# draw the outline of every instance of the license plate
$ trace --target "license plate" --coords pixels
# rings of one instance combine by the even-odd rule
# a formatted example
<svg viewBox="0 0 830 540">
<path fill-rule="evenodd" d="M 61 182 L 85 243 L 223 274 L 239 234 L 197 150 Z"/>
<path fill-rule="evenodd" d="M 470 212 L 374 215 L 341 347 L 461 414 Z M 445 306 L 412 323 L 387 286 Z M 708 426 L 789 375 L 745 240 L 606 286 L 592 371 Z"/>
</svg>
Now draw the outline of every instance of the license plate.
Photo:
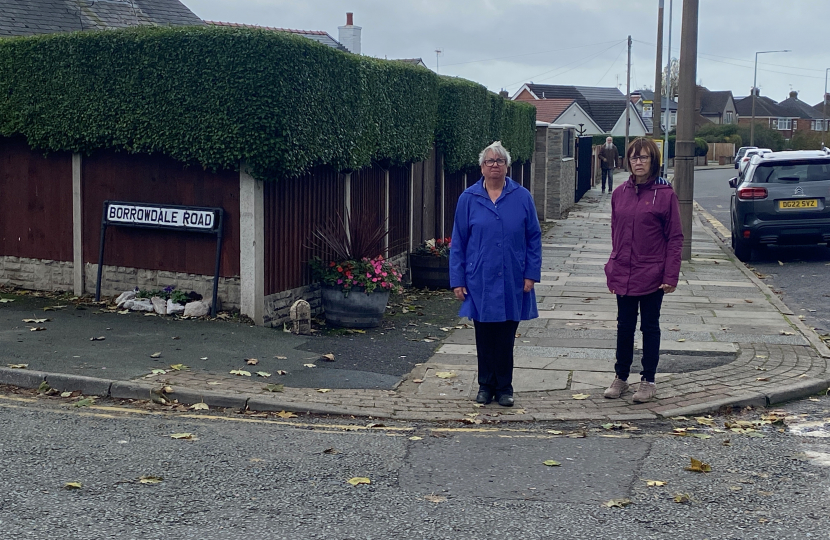
<svg viewBox="0 0 830 540">
<path fill-rule="evenodd" d="M 779 209 L 796 209 L 813 208 L 817 208 L 818 204 L 818 199 L 799 199 L 797 200 L 783 200 L 779 201 Z"/>
</svg>

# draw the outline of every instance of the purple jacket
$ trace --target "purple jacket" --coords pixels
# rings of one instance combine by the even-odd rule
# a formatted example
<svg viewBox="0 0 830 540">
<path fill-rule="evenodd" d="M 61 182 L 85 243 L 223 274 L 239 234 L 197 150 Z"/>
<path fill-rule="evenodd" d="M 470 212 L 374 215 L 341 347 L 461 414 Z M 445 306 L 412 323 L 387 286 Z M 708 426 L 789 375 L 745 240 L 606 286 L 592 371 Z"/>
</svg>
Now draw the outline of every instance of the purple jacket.
<svg viewBox="0 0 830 540">
<path fill-rule="evenodd" d="M 656 292 L 662 284 L 677 286 L 680 268 L 683 237 L 677 196 L 668 182 L 659 177 L 637 187 L 632 176 L 612 193 L 612 214 L 611 218 L 612 252 L 605 268 L 608 288 L 619 295 L 639 296 Z"/>
</svg>

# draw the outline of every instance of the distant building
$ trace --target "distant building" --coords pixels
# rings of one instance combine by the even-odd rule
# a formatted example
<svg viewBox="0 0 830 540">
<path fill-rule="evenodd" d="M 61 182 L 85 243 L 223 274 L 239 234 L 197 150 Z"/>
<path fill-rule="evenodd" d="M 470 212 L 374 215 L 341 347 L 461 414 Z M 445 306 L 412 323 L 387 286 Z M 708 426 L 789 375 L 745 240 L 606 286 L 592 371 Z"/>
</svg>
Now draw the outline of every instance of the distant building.
<svg viewBox="0 0 830 540">
<path fill-rule="evenodd" d="M 824 121 L 822 115 L 817 109 L 798 99 L 796 91 L 790 92 L 788 99 L 779 103 L 766 96 L 761 96 L 756 89 L 755 108 L 755 124 L 767 125 L 770 129 L 779 130 L 785 139 L 789 139 L 798 131 L 825 131 L 829 128 Z M 752 96 L 747 96 L 736 101 L 736 107 L 739 125 L 752 125 Z"/>
<path fill-rule="evenodd" d="M 214 21 L 210 21 L 206 20 L 205 23 L 210 26 L 242 28 L 258 29 L 289 33 L 300 35 L 341 51 L 350 52 L 346 47 L 327 33 L 323 31 L 305 30 L 301 30 L 273 27 L 246 24 Z"/>
<path fill-rule="evenodd" d="M 640 113 L 646 126 L 647 134 L 653 134 L 653 129 L 655 109 L 654 104 L 654 92 L 651 90 L 634 90 L 631 95 L 631 100 Z M 662 95 L 661 99 L 660 116 L 659 121 L 663 132 L 667 131 L 666 126 L 665 113 L 668 106 L 670 112 L 668 132 L 676 127 L 677 119 L 677 111 L 678 105 L 676 101 L 670 100 L 666 97 Z"/>
<path fill-rule="evenodd" d="M 734 98 L 731 91 L 713 91 L 701 86 L 697 86 L 696 91 L 696 107 L 702 117 L 711 122 L 717 124 L 736 124 L 738 120 L 737 112 L 735 107 Z"/>
<path fill-rule="evenodd" d="M 629 106 L 629 135 L 633 137 L 642 136 L 648 132 L 640 114 L 631 102 L 626 99 L 624 94 L 615 88 L 535 84 L 531 82 L 523 85 L 511 99 L 529 103 L 537 107 L 537 120 L 551 123 L 581 125 L 585 135 L 609 134 L 617 136 L 625 135 L 625 109 Z"/>
</svg>

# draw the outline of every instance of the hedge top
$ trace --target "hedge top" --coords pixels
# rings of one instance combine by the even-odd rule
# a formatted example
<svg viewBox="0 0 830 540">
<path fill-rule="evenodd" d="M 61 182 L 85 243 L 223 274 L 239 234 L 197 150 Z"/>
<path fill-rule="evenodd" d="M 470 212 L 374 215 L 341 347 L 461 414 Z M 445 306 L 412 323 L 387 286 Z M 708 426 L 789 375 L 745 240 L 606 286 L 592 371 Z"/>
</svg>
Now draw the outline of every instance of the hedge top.
<svg viewBox="0 0 830 540">
<path fill-rule="evenodd" d="M 0 40 L 0 136 L 23 135 L 34 149 L 90 153 L 103 148 L 139 153 L 162 153 L 183 162 L 199 164 L 208 169 L 237 169 L 243 160 L 252 175 L 265 180 L 299 176 L 312 167 L 327 164 L 341 170 L 359 169 L 372 163 L 403 164 L 424 159 L 434 142 L 444 154 L 448 173 L 477 163 L 478 151 L 499 138 L 519 162 L 531 159 L 536 110 L 530 105 L 505 100 L 476 83 L 439 76 L 426 69 L 400 62 L 372 59 L 338 51 L 302 37 L 268 30 L 207 27 L 141 28 L 113 31 L 72 33 Z"/>
</svg>

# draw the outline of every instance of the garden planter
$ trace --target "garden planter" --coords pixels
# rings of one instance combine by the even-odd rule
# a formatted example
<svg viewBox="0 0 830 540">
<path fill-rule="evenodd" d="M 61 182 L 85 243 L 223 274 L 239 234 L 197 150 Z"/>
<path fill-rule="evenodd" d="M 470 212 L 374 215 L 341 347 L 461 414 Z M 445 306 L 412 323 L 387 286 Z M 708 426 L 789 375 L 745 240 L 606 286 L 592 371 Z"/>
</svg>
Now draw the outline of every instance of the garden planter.
<svg viewBox="0 0 830 540">
<path fill-rule="evenodd" d="M 449 259 L 446 257 L 439 257 L 428 255 L 420 255 L 410 254 L 410 267 L 413 286 L 419 288 L 442 289 L 450 289 L 449 268 Z"/>
<path fill-rule="evenodd" d="M 327 323 L 336 326 L 355 328 L 369 328 L 379 326 L 386 308 L 390 293 L 389 289 L 379 289 L 367 294 L 363 287 L 355 286 L 346 297 L 340 287 L 323 286 L 321 288 L 321 299 Z"/>
</svg>

